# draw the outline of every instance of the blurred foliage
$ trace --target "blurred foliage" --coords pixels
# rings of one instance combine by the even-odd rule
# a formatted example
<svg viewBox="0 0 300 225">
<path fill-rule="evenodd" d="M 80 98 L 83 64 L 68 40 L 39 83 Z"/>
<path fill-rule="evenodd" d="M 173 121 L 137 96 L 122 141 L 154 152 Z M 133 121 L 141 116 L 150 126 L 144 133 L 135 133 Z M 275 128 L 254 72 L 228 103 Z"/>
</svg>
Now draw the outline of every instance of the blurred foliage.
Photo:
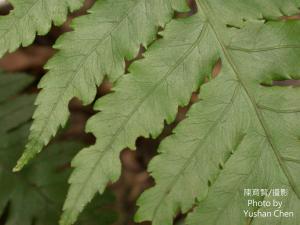
<svg viewBox="0 0 300 225">
<path fill-rule="evenodd" d="M 0 213 L 1 217 L 0 224 L 11 225 L 51 225 L 58 224 L 59 217 L 68 186 L 67 179 L 70 173 L 69 162 L 76 153 L 83 145 L 75 142 L 64 141 L 51 144 L 46 152 L 42 154 L 25 169 L 19 173 L 13 173 L 12 169 L 16 161 L 20 155 L 27 140 L 35 95 L 27 95 L 25 94 L 17 96 L 17 93 L 26 87 L 32 81 L 31 77 L 24 74 L 5 74 L 0 71 L 0 83 L 1 87 L 0 96 L 0 148 Z M 115 199 L 111 193 L 108 192 L 100 198 L 94 200 L 92 204 L 87 208 L 78 221 L 77 225 L 108 225 L 116 220 L 116 214 L 109 208 Z"/>
</svg>

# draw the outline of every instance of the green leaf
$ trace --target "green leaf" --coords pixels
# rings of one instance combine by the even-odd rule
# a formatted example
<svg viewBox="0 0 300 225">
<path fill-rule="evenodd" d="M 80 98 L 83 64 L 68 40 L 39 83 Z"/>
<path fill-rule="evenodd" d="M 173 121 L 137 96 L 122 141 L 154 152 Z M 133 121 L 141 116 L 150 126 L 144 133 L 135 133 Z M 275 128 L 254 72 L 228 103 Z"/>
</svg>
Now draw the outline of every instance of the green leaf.
<svg viewBox="0 0 300 225">
<path fill-rule="evenodd" d="M 72 12 L 73 11 L 80 8 L 83 3 L 83 0 L 15 0 L 9 0 L 14 8 L 9 15 L 0 17 L 0 57 L 4 55 L 6 52 L 10 52 L 14 51 L 21 45 L 25 47 L 31 44 L 34 40 L 36 35 L 43 35 L 47 34 L 51 27 L 52 22 L 56 25 L 61 25 L 66 19 L 69 8 Z"/>
<path fill-rule="evenodd" d="M 0 71 L 0 119 L 1 123 L 0 130 L 0 134 L 3 134 L 12 129 L 14 129 L 21 125 L 26 123 L 31 119 L 33 111 L 34 111 L 33 102 L 36 96 L 34 95 L 24 95 L 17 97 L 18 92 L 19 92 L 27 86 L 33 81 L 32 77 L 25 74 L 19 74 L 21 73 L 13 74 L 8 74 L 4 72 Z"/>
<path fill-rule="evenodd" d="M 0 119 L 1 123 L 0 130 L 0 134 L 17 127 L 21 124 L 28 122 L 31 118 L 34 110 L 33 103 L 36 96 L 34 95 L 26 95 L 19 97 L 10 101 L 5 102 L 2 104 L 0 104 Z"/>
<path fill-rule="evenodd" d="M 284 6 L 279 8 L 281 1 L 244 1 L 229 8 L 231 13 L 227 13 L 226 7 L 221 10 L 219 1 L 198 0 L 200 18 L 198 28 L 207 26 L 206 34 L 211 43 L 207 43 L 203 51 L 208 49 L 218 55 L 222 61 L 222 70 L 218 77 L 204 85 L 200 92 L 200 101 L 194 105 L 188 114 L 188 118 L 178 125 L 173 134 L 161 143 L 159 150 L 160 154 L 150 163 L 149 170 L 155 179 L 156 185 L 144 193 L 138 202 L 140 207 L 136 217 L 137 221 L 151 220 L 153 225 L 170 225 L 177 212 L 188 213 L 197 202 L 198 207 L 188 218 L 186 223 L 190 225 L 237 225 L 248 224 L 263 225 L 267 224 L 290 225 L 299 223 L 299 217 L 289 218 L 246 218 L 243 212 L 247 207 L 247 198 L 243 196 L 245 188 L 270 189 L 276 188 L 289 189 L 289 196 L 281 199 L 286 211 L 300 212 L 300 183 L 298 171 L 300 167 L 299 134 L 299 88 L 273 86 L 273 81 L 300 79 L 299 21 L 276 21 L 272 22 L 256 21 L 248 22 L 243 29 L 226 29 L 223 23 L 232 22 L 239 23 L 240 15 L 252 14 L 255 20 L 255 13 L 262 11 L 270 18 L 281 16 L 284 10 L 291 12 L 297 9 L 290 1 L 282 2 Z M 234 10 L 249 5 L 247 12 Z M 216 59 L 206 55 L 204 59 L 210 62 Z M 257 211 L 257 207 L 250 207 L 248 211 Z M 236 19 L 230 17 L 236 13 Z M 270 210 L 262 207 L 263 211 Z M 265 200 L 273 200 L 269 197 Z"/>
<path fill-rule="evenodd" d="M 69 116 L 68 106 L 69 102 L 73 97 L 77 97 L 85 104 L 89 104 L 94 100 L 97 90 L 96 86 L 100 84 L 106 74 L 112 82 L 123 74 L 125 65 L 124 58 L 128 59 L 133 59 L 137 54 L 142 43 L 145 47 L 155 39 L 158 26 L 162 26 L 172 18 L 174 9 L 186 9 L 186 3 L 182 0 L 104 0 L 96 2 L 94 6 L 90 9 L 88 15 L 75 19 L 72 26 L 74 31 L 63 35 L 57 42 L 55 46 L 59 51 L 48 63 L 45 68 L 49 70 L 39 85 L 42 90 L 37 99 L 36 103 L 38 106 L 34 116 L 34 121 L 28 143 L 24 154 L 15 169 L 16 171 L 20 169 L 43 148 L 56 133 L 60 126 L 65 126 L 67 120 Z"/>
<path fill-rule="evenodd" d="M 121 169 L 119 154 L 125 147 L 135 148 L 135 141 L 138 136 L 155 137 L 162 131 L 165 118 L 169 123 L 174 120 L 179 105 L 184 105 L 188 104 L 192 92 L 196 90 L 203 81 L 209 70 L 200 72 L 200 68 L 206 65 L 207 61 L 202 61 L 202 55 L 208 52 L 199 52 L 197 47 L 201 46 L 201 39 L 209 41 L 202 31 L 197 30 L 199 23 L 193 18 L 173 21 L 162 34 L 163 38 L 152 45 L 146 53 L 145 58 L 134 63 L 129 69 L 132 74 L 124 75 L 113 89 L 114 93 L 105 96 L 96 102 L 94 110 L 101 111 L 89 120 L 87 126 L 87 132 L 93 132 L 97 139 L 97 143 L 93 146 L 82 150 L 71 163 L 75 170 L 70 179 L 71 187 L 64 208 L 61 224 L 71 224 L 82 209 L 93 197 L 98 191 L 102 194 L 108 182 L 114 182 L 119 178 Z M 176 32 L 185 24 L 185 28 L 181 33 Z M 218 58 L 210 63 L 211 70 Z M 196 58 L 192 66 L 186 66 Z M 198 32 L 184 32 L 189 30 L 195 30 Z"/>
<path fill-rule="evenodd" d="M 169 123 L 174 120 L 178 106 L 186 105 L 191 95 L 209 74 L 220 56 L 221 48 L 205 16 L 200 14 L 193 17 L 174 21 L 167 25 L 166 30 L 163 34 L 163 39 L 153 44 L 145 54 L 145 59 L 135 62 L 129 69 L 131 73 L 122 77 L 113 90 L 113 94 L 108 95 L 96 102 L 95 109 L 101 112 L 88 121 L 87 131 L 92 133 L 97 137 L 97 142 L 94 146 L 84 149 L 77 155 L 72 163 L 75 170 L 70 179 L 71 185 L 65 205 L 61 224 L 70 224 L 82 209 L 93 197 L 98 192 L 103 192 L 107 183 L 116 181 L 119 177 L 121 168 L 119 157 L 120 151 L 126 147 L 134 148 L 136 138 L 140 136 L 149 137 L 156 137 L 162 131 L 164 119 Z M 152 212 L 160 212 L 154 220 L 154 224 L 170 224 L 176 210 L 172 205 L 161 204 L 161 209 L 155 210 L 151 204 L 160 203 L 157 196 L 148 199 L 149 203 L 142 211 L 137 220 L 152 220 Z M 186 200 L 185 211 L 191 208 L 195 197 Z M 184 199 L 184 195 L 178 195 L 184 188 L 173 193 L 179 198 Z M 250 14 L 253 18 L 257 17 L 257 13 Z M 242 20 L 237 13 L 236 21 Z M 229 17 L 228 21 L 233 19 Z"/>
<path fill-rule="evenodd" d="M 4 72 L 0 70 L 0 103 L 1 103 L 10 97 L 11 97 L 23 89 L 31 83 L 33 79 L 31 77 L 24 74 L 19 73 L 15 74 L 7 74 Z"/>
</svg>

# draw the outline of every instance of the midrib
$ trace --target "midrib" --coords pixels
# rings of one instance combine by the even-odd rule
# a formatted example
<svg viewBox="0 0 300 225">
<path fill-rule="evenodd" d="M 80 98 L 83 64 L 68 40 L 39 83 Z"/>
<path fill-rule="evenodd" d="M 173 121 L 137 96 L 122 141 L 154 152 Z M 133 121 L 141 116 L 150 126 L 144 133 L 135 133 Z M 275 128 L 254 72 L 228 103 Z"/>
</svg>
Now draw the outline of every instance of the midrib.
<svg viewBox="0 0 300 225">
<path fill-rule="evenodd" d="M 217 19 L 217 16 L 215 16 L 211 13 L 211 9 L 206 0 L 197 0 L 200 10 L 206 18 L 208 24 L 211 28 L 215 35 L 217 41 L 222 49 L 222 51 L 226 60 L 232 69 L 237 79 L 240 83 L 251 103 L 251 105 L 254 110 L 258 120 L 266 136 L 266 138 L 271 147 L 276 158 L 292 189 L 300 200 L 300 191 L 297 186 L 293 178 L 284 162 L 283 158 L 279 150 L 275 144 L 274 144 L 270 133 L 271 133 L 258 106 L 252 93 L 247 87 L 246 83 L 241 77 L 238 68 L 235 64 L 233 59 L 224 42 L 221 37 L 222 37 L 216 28 L 218 23 Z"/>
</svg>

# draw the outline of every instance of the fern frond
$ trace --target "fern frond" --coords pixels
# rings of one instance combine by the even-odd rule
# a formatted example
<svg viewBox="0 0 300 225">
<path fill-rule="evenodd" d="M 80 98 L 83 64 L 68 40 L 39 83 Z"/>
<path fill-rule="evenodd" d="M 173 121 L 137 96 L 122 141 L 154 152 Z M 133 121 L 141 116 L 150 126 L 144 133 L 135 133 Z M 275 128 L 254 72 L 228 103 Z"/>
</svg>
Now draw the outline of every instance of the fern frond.
<svg viewBox="0 0 300 225">
<path fill-rule="evenodd" d="M 14 51 L 21 45 L 25 47 L 31 44 L 34 40 L 36 35 L 45 35 L 51 29 L 52 22 L 56 25 L 60 25 L 66 20 L 67 16 L 68 10 L 73 11 L 79 9 L 83 3 L 84 0 L 15 0 L 9 0 L 14 8 L 9 15 L 0 17 L 0 57 L 3 56 L 6 52 L 10 52 Z"/>
<path fill-rule="evenodd" d="M 158 26 L 162 26 L 172 18 L 174 9 L 186 9 L 185 1 L 181 0 L 104 0 L 102 1 L 97 1 L 86 16 L 76 19 L 73 24 L 74 31 L 63 35 L 57 42 L 55 46 L 59 51 L 49 62 L 45 68 L 49 70 L 39 85 L 42 90 L 37 99 L 36 103 L 38 106 L 34 114 L 34 119 L 29 140 L 24 153 L 15 170 L 19 170 L 35 155 L 42 150 L 42 149 L 56 133 L 60 126 L 64 126 L 69 116 L 68 105 L 69 101 L 74 97 L 79 98 L 85 104 L 91 103 L 94 99 L 97 90 L 96 86 L 100 84 L 106 74 L 114 82 L 122 73 L 123 75 L 125 66 L 124 59 L 133 59 L 137 54 L 141 44 L 146 46 L 155 39 Z"/>
<path fill-rule="evenodd" d="M 202 60 L 201 53 L 195 48 L 191 48 L 191 46 L 201 46 L 202 40 L 207 38 L 204 32 L 200 31 L 188 33 L 184 30 L 197 30 L 199 23 L 194 18 L 183 21 L 184 20 L 173 21 L 162 34 L 164 38 L 153 44 L 145 54 L 145 59 L 135 62 L 129 69 L 131 74 L 123 76 L 119 81 L 114 89 L 114 93 L 105 96 L 96 102 L 95 109 L 101 112 L 88 121 L 87 132 L 93 132 L 96 136 L 98 141 L 95 145 L 83 150 L 77 155 L 72 164 L 76 169 L 70 179 L 71 185 L 70 190 L 64 208 L 64 212 L 61 224 L 69 224 L 73 223 L 79 213 L 98 191 L 102 193 L 109 181 L 115 182 L 119 177 L 121 168 L 119 158 L 119 154 L 121 150 L 127 147 L 134 148 L 136 138 L 141 135 L 146 137 L 150 136 L 155 137 L 160 133 L 163 128 L 163 121 L 166 119 L 169 123 L 174 120 L 179 105 L 186 105 L 189 101 L 192 92 L 196 90 L 203 81 L 205 76 L 209 72 L 203 71 L 201 76 L 199 76 L 200 70 L 207 62 Z M 191 68 L 186 69 L 186 65 L 194 58 L 197 59 Z M 185 25 L 183 32 L 179 34 L 177 32 L 182 25 Z M 211 69 L 215 62 L 211 62 Z"/>
<path fill-rule="evenodd" d="M 215 52 L 222 61 L 222 70 L 218 77 L 202 86 L 200 94 L 200 101 L 193 106 L 188 115 L 188 119 L 181 122 L 170 137 L 163 141 L 159 149 L 160 155 L 154 158 L 150 165 L 149 169 L 156 181 L 156 186 L 145 192 L 137 203 L 140 207 L 136 217 L 137 221 L 151 220 L 153 225 L 171 225 L 174 217 L 178 212 L 187 213 L 198 200 L 198 207 L 187 220 L 187 224 L 194 225 L 271 224 L 290 225 L 299 223 L 299 217 L 285 219 L 277 217 L 248 219 L 244 214 L 243 209 L 255 211 L 259 208 L 247 206 L 248 197 L 244 196 L 244 189 L 250 188 L 261 189 L 285 189 L 289 190 L 289 196 L 281 200 L 285 206 L 287 211 L 299 212 L 300 206 L 300 182 L 298 174 L 300 167 L 300 146 L 297 137 L 299 133 L 299 102 L 300 90 L 296 88 L 272 86 L 274 80 L 285 80 L 300 79 L 299 21 L 254 22 L 248 22 L 242 30 L 230 29 L 231 39 L 222 26 L 222 22 L 215 10 L 219 6 L 212 3 L 217 1 L 198 0 L 199 13 L 204 17 L 208 27 L 208 35 L 213 42 L 214 49 L 209 43 L 206 47 Z M 274 9 L 277 5 L 267 1 L 260 1 L 260 4 L 273 6 L 266 9 Z M 207 55 L 205 60 L 210 61 L 215 60 Z M 258 210 L 264 211 L 273 210 L 266 207 Z M 273 196 L 265 198 L 272 201 Z M 276 14 L 269 16 L 276 18 Z"/>
<path fill-rule="evenodd" d="M 125 147 L 134 148 L 137 136 L 157 137 L 163 129 L 164 121 L 169 123 L 174 120 L 178 106 L 186 105 L 192 93 L 208 78 L 209 82 L 201 88 L 200 100 L 191 110 L 188 118 L 177 127 L 174 134 L 161 144 L 159 156 L 154 159 L 149 168 L 156 181 L 156 186 L 145 193 L 138 203 L 140 207 L 136 217 L 137 221 L 151 220 L 154 225 L 170 225 L 177 212 L 187 213 L 200 201 L 198 207 L 187 219 L 188 225 L 202 225 L 265 224 L 271 222 L 265 218 L 249 219 L 240 212 L 247 206 L 247 197 L 243 195 L 243 190 L 250 187 L 262 189 L 280 188 L 289 190 L 289 197 L 282 200 L 289 211 L 300 211 L 300 181 L 297 175 L 300 165 L 298 113 L 299 89 L 274 86 L 273 81 L 300 79 L 299 21 L 280 21 L 280 17 L 299 12 L 300 0 L 247 0 L 243 1 L 197 0 L 199 12 L 190 18 L 174 20 L 167 25 L 162 39 L 154 43 L 145 54 L 145 58 L 132 64 L 129 74 L 121 76 L 112 92 L 95 103 L 95 109 L 100 112 L 88 121 L 87 130 L 97 136 L 96 144 L 81 151 L 71 163 L 75 168 L 70 180 L 71 186 L 68 194 L 60 224 L 65 225 L 73 224 L 83 209 L 98 191 L 102 194 L 107 184 L 119 179 L 121 168 L 119 154 Z M 85 104 L 91 103 L 95 97 L 96 89 L 106 74 L 111 81 L 115 81 L 124 73 L 124 59 L 134 59 L 141 44 L 147 47 L 156 37 L 157 26 L 163 26 L 171 19 L 174 9 L 181 9 L 185 4 L 180 0 L 104 0 L 97 2 L 87 15 L 75 20 L 73 24 L 74 31 L 66 34 L 57 41 L 56 47 L 60 50 L 46 66 L 49 71 L 40 84 L 42 90 L 36 102 L 38 107 L 34 115 L 34 122 L 26 149 L 15 170 L 19 170 L 47 144 L 61 126 L 65 125 L 69 115 L 68 104 L 73 97 L 77 97 Z M 292 225 L 300 223 L 298 216 L 288 220 L 273 217 L 271 223 L 282 225 Z M 220 58 L 222 62 L 222 72 L 216 79 L 211 80 L 210 74 L 214 65 Z M 257 211 L 257 207 L 248 207 L 250 211 Z"/>
<path fill-rule="evenodd" d="M 169 123 L 174 120 L 179 105 L 186 105 L 191 95 L 209 74 L 219 57 L 223 57 L 222 47 L 206 15 L 200 13 L 192 17 L 173 21 L 167 26 L 162 39 L 149 48 L 145 55 L 145 59 L 135 62 L 129 69 L 131 73 L 122 77 L 114 89 L 114 93 L 104 97 L 95 103 L 95 109 L 101 112 L 88 121 L 87 131 L 93 133 L 97 139 L 97 144 L 81 151 L 75 158 L 71 165 L 76 168 L 70 179 L 71 187 L 64 208 L 61 224 L 66 225 L 71 224 L 82 209 L 93 197 L 98 192 L 102 193 L 108 182 L 114 182 L 119 178 L 121 167 L 119 159 L 119 152 L 126 147 L 134 148 L 136 138 L 140 136 L 149 137 L 156 137 L 162 131 L 164 119 Z M 147 202 L 137 217 L 137 221 L 146 220 L 153 220 L 154 225 L 171 224 L 172 219 L 178 207 L 178 199 L 183 201 L 188 196 L 182 206 L 185 212 L 193 206 L 195 195 L 200 193 L 193 189 L 185 195 L 178 195 L 186 186 L 181 186 L 173 192 L 174 199 L 159 200 L 159 196 L 169 192 L 170 188 L 159 189 L 147 199 Z M 188 190 L 196 187 L 194 182 L 185 180 L 178 183 L 191 186 Z M 170 162 L 165 170 L 171 173 L 174 166 L 181 166 L 180 162 L 172 167 Z M 167 182 L 173 175 L 169 174 L 161 179 Z M 218 22 L 218 29 L 225 30 L 224 24 Z M 242 21 L 238 12 L 235 16 L 237 21 Z M 255 19 L 258 13 L 249 13 Z M 208 113 L 217 112 L 218 106 Z M 187 143 L 173 145 L 173 149 L 179 146 Z M 228 40 L 227 33 L 220 33 Z M 187 133 L 182 134 L 183 138 L 187 138 Z M 179 154 L 173 157 L 180 160 Z M 158 201 L 159 209 L 154 208 Z M 226 83 L 221 90 L 226 89 Z M 226 91 L 230 97 L 230 91 Z M 230 17 L 228 21 L 234 20 Z M 202 126 L 206 128 L 207 123 Z M 289 12 L 293 12 L 295 8 Z"/>
</svg>

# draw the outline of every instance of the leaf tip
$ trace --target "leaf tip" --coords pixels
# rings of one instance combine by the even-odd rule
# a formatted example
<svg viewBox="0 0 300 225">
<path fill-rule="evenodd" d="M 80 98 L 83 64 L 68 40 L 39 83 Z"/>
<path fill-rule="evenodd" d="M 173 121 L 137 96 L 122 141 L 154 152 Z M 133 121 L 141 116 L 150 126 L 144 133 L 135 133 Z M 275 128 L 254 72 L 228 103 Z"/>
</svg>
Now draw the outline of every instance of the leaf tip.
<svg viewBox="0 0 300 225">
<path fill-rule="evenodd" d="M 17 166 L 15 166 L 12 171 L 15 173 L 16 173 L 20 171 L 21 171 L 22 168 L 21 168 Z"/>
<path fill-rule="evenodd" d="M 24 154 L 18 161 L 16 165 L 13 169 L 12 171 L 15 173 L 21 171 L 27 163 L 27 160 L 24 160 Z"/>
<path fill-rule="evenodd" d="M 59 225 L 70 225 L 75 224 L 73 223 L 77 220 L 73 218 L 70 214 L 65 211 L 64 211 L 61 216 L 59 223 Z"/>
</svg>

